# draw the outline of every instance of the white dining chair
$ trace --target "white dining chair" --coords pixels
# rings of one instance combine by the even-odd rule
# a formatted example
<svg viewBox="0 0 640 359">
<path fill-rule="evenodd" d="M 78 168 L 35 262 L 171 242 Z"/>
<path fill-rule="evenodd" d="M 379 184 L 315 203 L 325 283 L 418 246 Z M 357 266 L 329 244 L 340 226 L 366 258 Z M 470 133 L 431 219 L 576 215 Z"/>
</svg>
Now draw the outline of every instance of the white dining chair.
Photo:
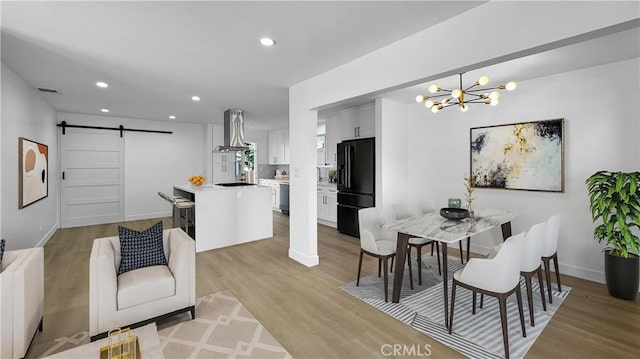
<svg viewBox="0 0 640 359">
<path fill-rule="evenodd" d="M 530 316 L 530 324 L 535 327 L 533 308 L 533 298 L 532 277 L 537 274 L 541 295 L 543 310 L 546 311 L 546 304 L 544 290 L 544 284 L 542 279 L 541 256 L 542 250 L 545 243 L 545 237 L 547 233 L 547 224 L 545 222 L 533 225 L 525 235 L 523 254 L 520 261 L 521 265 L 520 273 L 525 279 L 528 303 L 528 307 Z"/>
<path fill-rule="evenodd" d="M 395 257 L 396 253 L 396 240 L 393 232 L 380 228 L 379 226 L 382 222 L 376 207 L 361 209 L 358 211 L 360 238 L 360 245 L 361 249 L 359 259 L 357 280 L 356 285 L 359 286 L 360 277 L 363 257 L 363 253 L 369 255 L 378 259 L 379 267 L 381 262 L 383 263 L 384 281 L 384 290 L 385 302 L 388 302 L 388 260 Z M 410 278 L 412 279 L 410 270 Z"/>
<path fill-rule="evenodd" d="M 561 217 L 560 215 L 554 215 L 547 220 L 547 233 L 544 239 L 544 245 L 542 251 L 541 258 L 545 267 L 545 275 L 547 286 L 549 302 L 552 303 L 551 277 L 550 274 L 550 261 L 553 260 L 555 269 L 556 280 L 558 289 L 561 293 L 561 286 L 559 268 L 557 256 L 558 241 Z"/>
<path fill-rule="evenodd" d="M 437 255 L 439 276 L 441 273 L 441 268 L 439 246 L 438 242 L 426 238 L 418 237 L 410 237 L 408 243 L 407 254 L 407 260 L 411 263 L 411 247 L 416 248 L 417 253 L 417 257 L 419 285 L 422 285 L 422 272 L 421 268 L 422 264 L 422 247 L 429 244 L 437 246 Z M 412 212 L 406 204 L 396 204 L 391 206 L 391 210 L 393 221 L 398 221 L 402 219 L 413 217 L 422 211 L 420 206 L 416 206 Z M 411 283 L 411 289 L 413 289 L 413 283 Z"/>
<path fill-rule="evenodd" d="M 473 258 L 468 261 L 465 267 L 455 272 L 452 285 L 451 307 L 449 325 L 449 334 L 452 334 L 456 291 L 458 286 L 471 290 L 473 294 L 473 302 L 472 313 L 475 314 L 476 308 L 476 292 L 496 297 L 499 302 L 500 314 L 502 325 L 503 341 L 506 359 L 509 359 L 508 327 L 507 323 L 506 298 L 515 292 L 517 299 L 522 335 L 526 338 L 526 332 L 523 313 L 522 298 L 519 279 L 521 266 L 520 262 L 523 254 L 524 232 L 510 237 L 506 240 L 494 258 L 490 259 Z"/>
</svg>

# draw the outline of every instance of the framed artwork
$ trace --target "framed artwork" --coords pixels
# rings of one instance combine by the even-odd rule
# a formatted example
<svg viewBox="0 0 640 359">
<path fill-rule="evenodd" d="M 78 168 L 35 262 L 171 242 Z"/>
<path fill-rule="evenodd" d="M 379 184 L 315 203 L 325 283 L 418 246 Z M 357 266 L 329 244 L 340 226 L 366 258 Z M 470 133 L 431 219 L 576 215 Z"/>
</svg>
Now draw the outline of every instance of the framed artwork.
<svg viewBox="0 0 640 359">
<path fill-rule="evenodd" d="M 19 189 L 19 210 L 42 199 L 48 196 L 48 146 L 43 144 L 20 137 L 19 140 L 19 177 L 18 181 Z"/>
<path fill-rule="evenodd" d="M 559 192 L 564 192 L 564 119 L 554 119 L 549 120 L 470 128 L 470 170 L 471 176 L 476 188 L 493 188 L 536 191 Z"/>
</svg>

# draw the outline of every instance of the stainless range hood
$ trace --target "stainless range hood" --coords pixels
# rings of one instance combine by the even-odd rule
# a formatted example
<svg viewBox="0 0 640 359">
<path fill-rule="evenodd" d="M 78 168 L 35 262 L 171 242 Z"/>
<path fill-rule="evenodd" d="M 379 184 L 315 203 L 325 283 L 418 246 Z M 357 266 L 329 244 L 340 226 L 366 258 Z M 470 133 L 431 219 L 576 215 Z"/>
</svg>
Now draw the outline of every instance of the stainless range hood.
<svg viewBox="0 0 640 359">
<path fill-rule="evenodd" d="M 247 149 L 244 142 L 244 125 L 243 110 L 228 109 L 224 113 L 224 144 L 216 146 L 213 150 L 215 152 L 230 152 L 243 151 Z"/>
</svg>

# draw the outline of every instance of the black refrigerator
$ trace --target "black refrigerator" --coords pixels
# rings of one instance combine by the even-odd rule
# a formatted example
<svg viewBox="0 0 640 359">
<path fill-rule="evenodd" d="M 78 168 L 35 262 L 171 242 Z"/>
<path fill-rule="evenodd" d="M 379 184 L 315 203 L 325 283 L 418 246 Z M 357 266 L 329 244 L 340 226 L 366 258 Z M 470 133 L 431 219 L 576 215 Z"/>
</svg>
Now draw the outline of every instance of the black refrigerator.
<svg viewBox="0 0 640 359">
<path fill-rule="evenodd" d="M 338 180 L 337 187 L 338 191 L 337 220 L 337 231 L 359 238 L 359 232 L 358 209 L 375 206 L 375 137 L 355 140 L 343 141 L 337 145 L 337 174 Z"/>
</svg>

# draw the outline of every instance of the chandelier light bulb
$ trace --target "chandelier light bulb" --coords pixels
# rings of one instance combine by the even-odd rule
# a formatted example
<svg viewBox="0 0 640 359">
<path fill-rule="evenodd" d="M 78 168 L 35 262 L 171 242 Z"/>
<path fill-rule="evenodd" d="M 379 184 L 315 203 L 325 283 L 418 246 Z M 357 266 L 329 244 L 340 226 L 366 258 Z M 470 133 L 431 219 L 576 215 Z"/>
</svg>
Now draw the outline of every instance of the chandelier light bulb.
<svg viewBox="0 0 640 359">
<path fill-rule="evenodd" d="M 487 85 L 489 82 L 489 77 L 485 75 L 484 75 L 480 77 L 478 81 L 478 84 L 482 86 Z"/>
<path fill-rule="evenodd" d="M 513 81 L 512 81 L 508 83 L 507 83 L 505 87 L 508 91 L 511 91 L 516 89 L 517 87 L 517 83 Z"/>
<path fill-rule="evenodd" d="M 428 87 L 428 91 L 431 93 L 434 93 L 439 91 L 440 89 L 437 84 L 432 84 Z"/>
<path fill-rule="evenodd" d="M 468 106 L 466 104 L 462 104 L 460 107 L 460 110 L 463 112 L 467 112 L 468 110 Z"/>
<path fill-rule="evenodd" d="M 493 106 L 497 106 L 499 102 L 498 99 L 491 99 L 490 101 L 490 105 Z"/>
<path fill-rule="evenodd" d="M 428 100 L 425 102 L 425 106 L 428 108 L 432 108 L 434 104 L 434 101 L 430 100 Z"/>
<path fill-rule="evenodd" d="M 440 111 L 440 110 L 439 106 L 433 106 L 431 109 L 433 113 L 436 113 Z"/>
<path fill-rule="evenodd" d="M 425 97 L 422 95 L 418 95 L 417 97 L 416 95 L 416 99 L 415 97 L 417 103 L 422 103 L 420 102 L 424 101 Z"/>
<path fill-rule="evenodd" d="M 450 100 L 448 98 L 444 98 L 446 99 L 443 99 L 441 103 L 443 104 L 441 105 L 445 105 L 448 104 Z"/>
<path fill-rule="evenodd" d="M 451 96 L 454 98 L 460 98 L 460 97 L 462 93 L 463 92 L 459 89 L 456 89 L 452 91 Z"/>
<path fill-rule="evenodd" d="M 495 99 L 496 100 L 500 97 L 500 93 L 498 91 L 494 91 L 490 93 L 489 98 L 493 100 Z"/>
</svg>

